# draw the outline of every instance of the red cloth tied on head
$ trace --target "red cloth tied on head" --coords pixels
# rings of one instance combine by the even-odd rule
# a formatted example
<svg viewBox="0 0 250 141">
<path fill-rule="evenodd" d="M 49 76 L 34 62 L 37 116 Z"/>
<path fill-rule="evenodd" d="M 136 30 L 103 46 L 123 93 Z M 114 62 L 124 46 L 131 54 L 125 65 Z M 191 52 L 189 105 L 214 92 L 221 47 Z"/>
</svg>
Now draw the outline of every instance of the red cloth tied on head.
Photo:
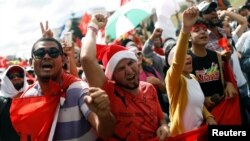
<svg viewBox="0 0 250 141">
<path fill-rule="evenodd" d="M 203 30 L 207 30 L 207 26 L 206 25 L 202 23 L 198 23 L 198 24 L 193 25 L 190 31 L 192 32 L 197 28 L 202 28 Z"/>
</svg>

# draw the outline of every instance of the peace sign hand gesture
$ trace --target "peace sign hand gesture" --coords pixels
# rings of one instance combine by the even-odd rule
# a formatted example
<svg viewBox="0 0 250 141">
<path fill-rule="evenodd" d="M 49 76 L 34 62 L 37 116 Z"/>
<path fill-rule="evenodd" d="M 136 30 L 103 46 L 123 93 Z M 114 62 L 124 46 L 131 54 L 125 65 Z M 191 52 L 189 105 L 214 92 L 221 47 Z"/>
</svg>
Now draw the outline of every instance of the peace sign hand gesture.
<svg viewBox="0 0 250 141">
<path fill-rule="evenodd" d="M 46 38 L 52 38 L 53 36 L 53 32 L 51 30 L 50 28 L 49 30 L 48 21 L 46 21 L 45 28 L 44 27 L 42 22 L 40 22 L 41 32 L 42 30 L 42 36 Z"/>
</svg>

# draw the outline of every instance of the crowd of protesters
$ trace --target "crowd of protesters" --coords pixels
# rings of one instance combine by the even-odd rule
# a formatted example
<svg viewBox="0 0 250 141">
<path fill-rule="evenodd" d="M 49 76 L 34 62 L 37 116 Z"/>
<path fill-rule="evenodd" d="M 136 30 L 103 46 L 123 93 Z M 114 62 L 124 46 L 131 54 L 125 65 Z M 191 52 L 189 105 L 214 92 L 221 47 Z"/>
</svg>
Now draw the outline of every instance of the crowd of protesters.
<svg viewBox="0 0 250 141">
<path fill-rule="evenodd" d="M 41 22 L 41 38 L 34 42 L 31 52 L 31 57 L 27 62 L 20 59 L 16 62 L 0 61 L 5 64 L 5 69 L 1 70 L 0 101 L 0 141 L 29 141 L 33 140 L 40 141 L 50 141 L 105 140 L 109 141 L 122 140 L 126 141 L 148 140 L 152 141 L 177 140 L 182 140 L 197 131 L 201 134 L 197 140 L 207 140 L 207 125 L 250 125 L 250 29 L 250 4 L 249 0 L 243 5 L 237 8 L 232 6 L 229 2 L 224 0 L 212 1 L 208 0 L 202 1 L 191 1 L 192 5 L 182 12 L 182 24 L 176 33 L 176 37 L 162 38 L 162 28 L 154 27 L 153 20 L 145 21 L 136 28 L 115 39 L 111 39 L 103 34 L 108 18 L 101 14 L 94 14 L 88 22 L 85 33 L 80 38 L 74 34 L 72 38 L 73 42 L 69 44 L 63 40 L 57 40 L 46 21 L 45 27 Z M 105 42 L 98 43 L 99 33 Z"/>
</svg>

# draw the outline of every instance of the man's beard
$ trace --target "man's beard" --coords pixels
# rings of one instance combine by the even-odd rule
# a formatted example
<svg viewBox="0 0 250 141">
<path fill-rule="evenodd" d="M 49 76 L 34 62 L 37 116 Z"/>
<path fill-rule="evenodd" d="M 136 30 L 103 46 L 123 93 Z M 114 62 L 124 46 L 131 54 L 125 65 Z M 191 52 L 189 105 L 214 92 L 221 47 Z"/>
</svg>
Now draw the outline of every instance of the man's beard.
<svg viewBox="0 0 250 141">
<path fill-rule="evenodd" d="M 116 84 L 123 88 L 130 90 L 134 90 L 138 88 L 139 86 L 139 81 L 137 82 L 133 82 L 134 85 L 130 86 L 132 85 L 125 85 L 120 83 L 116 81 Z"/>
<path fill-rule="evenodd" d="M 208 21 L 208 26 L 211 27 L 218 27 L 216 26 L 222 27 L 222 20 L 218 19 L 218 21 L 216 22 Z"/>
<path fill-rule="evenodd" d="M 18 92 L 22 87 L 23 89 L 24 83 L 24 82 L 19 83 L 15 84 L 14 85 L 15 88 Z"/>
</svg>

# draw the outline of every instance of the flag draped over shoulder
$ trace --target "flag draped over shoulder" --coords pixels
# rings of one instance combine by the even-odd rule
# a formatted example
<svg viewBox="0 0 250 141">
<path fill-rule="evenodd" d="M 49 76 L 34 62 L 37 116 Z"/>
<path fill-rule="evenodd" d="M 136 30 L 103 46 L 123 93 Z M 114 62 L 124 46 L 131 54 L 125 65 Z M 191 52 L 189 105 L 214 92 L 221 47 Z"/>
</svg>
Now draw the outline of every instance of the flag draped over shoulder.
<svg viewBox="0 0 250 141">
<path fill-rule="evenodd" d="M 47 140 L 50 132 L 50 130 L 54 117 L 60 98 L 60 96 L 58 96 L 44 95 L 44 96 L 22 98 L 20 98 L 13 100 L 10 112 L 11 112 L 11 117 L 12 123 L 14 127 L 20 136 L 21 141 L 43 141 Z"/>
<path fill-rule="evenodd" d="M 214 116 L 219 126 L 220 125 L 241 125 L 241 117 L 240 104 L 239 93 L 233 98 L 229 99 L 225 99 L 220 102 L 211 112 Z M 229 62 L 225 61 L 224 65 L 224 69 L 225 79 L 233 84 L 237 92 L 238 92 L 237 84 L 234 77 L 233 73 L 229 65 Z"/>
<path fill-rule="evenodd" d="M 71 83 L 77 80 L 77 78 L 73 77 L 74 76 L 68 74 L 64 74 L 63 77 L 63 83 L 61 87 L 60 87 L 58 83 L 52 82 L 50 82 L 50 84 L 51 92 L 56 93 L 58 93 L 53 95 L 51 94 L 45 94 L 41 96 L 25 97 L 24 97 L 13 99 L 10 111 L 11 119 L 13 126 L 17 132 L 20 136 L 20 140 L 23 141 L 47 141 L 49 136 L 52 123 L 56 113 L 57 107 L 60 101 L 60 97 L 65 97 L 66 90 Z"/>
</svg>

